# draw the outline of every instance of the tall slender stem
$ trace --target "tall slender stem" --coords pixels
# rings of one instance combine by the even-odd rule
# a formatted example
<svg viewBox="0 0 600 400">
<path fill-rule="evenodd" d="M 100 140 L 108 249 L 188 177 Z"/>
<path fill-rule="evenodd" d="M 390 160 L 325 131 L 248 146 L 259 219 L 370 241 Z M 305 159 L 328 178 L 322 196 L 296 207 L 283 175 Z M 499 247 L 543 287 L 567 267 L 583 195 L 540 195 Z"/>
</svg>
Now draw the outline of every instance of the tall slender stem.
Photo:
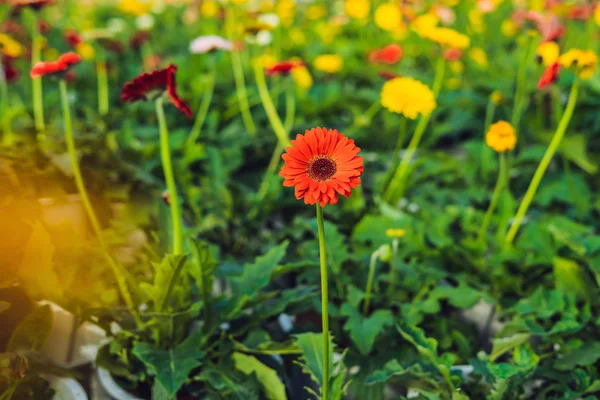
<svg viewBox="0 0 600 400">
<path fill-rule="evenodd" d="M 181 214 L 178 200 L 177 191 L 171 160 L 169 141 L 169 135 L 163 105 L 163 97 L 161 96 L 155 101 L 156 109 L 156 113 L 158 118 L 160 134 L 160 145 L 162 165 L 170 200 L 170 206 L 173 229 L 173 254 L 182 254 L 183 250 L 181 219 Z"/>
<path fill-rule="evenodd" d="M 368 312 L 373 285 L 375 273 L 375 269 L 377 261 L 379 254 L 379 250 L 376 250 L 371 256 L 369 266 L 369 271 L 367 283 L 365 296 L 363 304 L 362 314 L 366 317 Z"/>
<path fill-rule="evenodd" d="M 200 106 L 192 129 L 187 141 L 188 145 L 194 144 L 201 135 L 201 130 L 209 110 L 214 91 L 216 76 L 216 55 L 212 54 L 208 55 L 210 66 L 208 77 L 204 90 Z"/>
<path fill-rule="evenodd" d="M 329 332 L 328 309 L 328 284 L 326 260 L 326 250 L 324 226 L 322 205 L 318 204 L 316 206 L 317 212 L 318 234 L 319 238 L 320 260 L 321 282 L 322 316 L 322 328 L 324 352 L 323 386 L 322 389 L 322 399 L 327 400 L 329 393 Z"/>
<path fill-rule="evenodd" d="M 277 112 L 269 93 L 266 83 L 264 72 L 261 66 L 255 63 L 254 68 L 256 81 L 262 103 L 270 123 L 281 145 L 286 146 L 290 146 L 291 144 L 288 134 Z"/>
<path fill-rule="evenodd" d="M 483 132 L 485 136 L 493 119 L 496 107 L 496 106 L 490 95 L 486 109 Z M 482 144 L 481 156 L 482 154 L 480 171 L 481 173 L 481 177 L 484 178 L 487 167 L 489 161 L 490 153 L 493 151 L 485 144 L 485 137 Z"/>
<path fill-rule="evenodd" d="M 392 254 L 390 262 L 390 272 L 388 292 L 388 299 L 391 299 L 392 294 L 395 290 L 396 282 L 396 260 L 398 253 L 398 247 L 399 243 L 398 239 L 394 239 L 392 243 Z"/>
<path fill-rule="evenodd" d="M 109 96 L 108 83 L 107 66 L 105 57 L 102 51 L 100 51 L 96 64 L 97 77 L 98 93 L 98 108 L 99 114 L 103 116 L 108 114 L 109 110 Z"/>
<path fill-rule="evenodd" d="M 116 279 L 121 294 L 139 327 L 142 323 L 136 309 L 124 276 L 118 264 L 112 257 L 105 242 L 100 224 L 90 201 L 79 166 L 72 129 L 72 124 L 68 99 L 66 82 L 63 78 L 59 83 L 60 92 L 65 134 L 65 139 L 73 173 L 76 185 L 85 210 L 93 230 L 102 248 L 103 253 L 112 269 Z"/>
<path fill-rule="evenodd" d="M 396 145 L 393 155 L 391 167 L 394 168 L 396 167 L 396 164 L 400 156 L 400 152 L 406 138 L 407 132 L 407 120 L 405 116 L 401 116 L 400 127 Z"/>
<path fill-rule="evenodd" d="M 254 136 L 256 133 L 256 128 L 250 110 L 247 95 L 244 74 L 241 57 L 239 51 L 234 49 L 234 50 L 230 52 L 232 65 L 236 87 L 236 92 L 244 124 L 249 133 Z M 233 38 L 235 23 L 235 9 L 232 5 L 227 11 L 227 22 L 230 38 Z"/>
<path fill-rule="evenodd" d="M 405 189 L 405 181 L 409 166 L 425 131 L 432 114 L 432 113 L 421 116 L 416 128 L 414 134 L 409 143 L 406 153 L 395 172 L 391 181 L 387 189 L 384 193 L 383 198 L 386 202 L 391 203 L 402 196 Z M 443 57 L 439 57 L 436 66 L 436 70 L 432 89 L 436 100 L 440 92 L 445 72 L 445 61 Z"/>
<path fill-rule="evenodd" d="M 559 146 L 565 133 L 574 111 L 578 95 L 580 83 L 580 79 L 576 77 L 572 85 L 568 101 L 556 131 L 545 153 L 536 170 L 523 199 L 521 202 L 514 219 L 513 223 L 505 237 L 505 243 L 510 244 L 514 239 L 522 221 L 531 203 L 539 185 L 552 158 Z"/>
<path fill-rule="evenodd" d="M 32 79 L 33 103 L 34 118 L 35 128 L 41 135 L 45 129 L 42 90 L 42 77 L 37 77 Z M 41 42 L 42 38 L 39 31 L 38 21 L 36 17 L 34 25 L 32 28 L 32 65 L 34 65 L 41 60 Z"/>
<path fill-rule="evenodd" d="M 487 210 L 478 234 L 478 243 L 482 244 L 484 243 L 485 235 L 501 193 L 504 188 L 505 183 L 506 171 L 506 166 L 505 153 L 500 153 L 499 158 L 500 166 L 497 180 L 490 203 Z"/>
<path fill-rule="evenodd" d="M 274 174 L 280 162 L 282 153 L 286 148 L 279 142 L 278 142 L 272 155 L 263 179 L 256 196 L 256 204 L 249 214 L 249 218 L 254 218 L 257 214 L 259 205 L 262 204 L 268 192 L 270 180 L 270 176 Z M 291 131 L 295 117 L 295 99 L 294 92 L 295 88 L 292 82 L 287 82 L 290 83 L 286 92 L 286 115 L 284 123 L 284 127 L 287 133 Z"/>
</svg>

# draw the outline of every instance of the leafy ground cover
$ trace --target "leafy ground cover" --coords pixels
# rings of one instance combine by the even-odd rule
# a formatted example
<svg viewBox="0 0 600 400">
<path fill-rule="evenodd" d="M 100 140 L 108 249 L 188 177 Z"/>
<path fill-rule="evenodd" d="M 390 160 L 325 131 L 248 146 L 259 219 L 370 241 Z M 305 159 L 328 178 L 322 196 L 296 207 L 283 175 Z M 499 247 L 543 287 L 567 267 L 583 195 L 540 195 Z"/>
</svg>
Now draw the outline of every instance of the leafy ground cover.
<svg viewBox="0 0 600 400">
<path fill-rule="evenodd" d="M 108 341 L 94 352 L 94 366 L 107 370 L 123 389 L 140 398 L 165 399 L 555 399 L 596 398 L 600 389 L 599 297 L 600 261 L 598 151 L 600 76 L 596 73 L 600 9 L 594 2 L 481 0 L 397 1 L 371 0 L 319 1 L 172 0 L 104 2 L 16 0 L 0 3 L 0 133 L 0 217 L 3 227 L 0 243 L 0 399 L 49 398 L 48 374 L 71 374 L 84 383 L 91 379 L 87 370 L 66 370 L 49 362 L 42 353 L 52 325 L 51 308 L 38 301 L 51 301 L 105 330 Z"/>
</svg>

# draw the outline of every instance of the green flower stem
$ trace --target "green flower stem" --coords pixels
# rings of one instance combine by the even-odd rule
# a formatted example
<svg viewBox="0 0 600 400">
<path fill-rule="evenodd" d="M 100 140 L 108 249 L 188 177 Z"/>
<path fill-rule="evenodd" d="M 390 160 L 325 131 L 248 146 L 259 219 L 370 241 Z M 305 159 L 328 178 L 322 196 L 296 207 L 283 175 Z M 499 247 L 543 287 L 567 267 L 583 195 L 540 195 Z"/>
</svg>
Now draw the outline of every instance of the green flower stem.
<svg viewBox="0 0 600 400">
<path fill-rule="evenodd" d="M 392 252 L 390 264 L 390 273 L 388 291 L 388 298 L 390 301 L 395 290 L 396 282 L 396 273 L 395 269 L 399 243 L 399 239 L 394 239 L 392 242 Z"/>
<path fill-rule="evenodd" d="M 163 98 L 162 96 L 155 100 L 157 118 L 159 123 L 161 159 L 170 200 L 170 206 L 173 228 L 173 254 L 182 254 L 183 250 L 181 219 L 181 213 L 178 200 L 177 191 L 173 170 L 171 162 L 171 157 L 169 145 L 169 135 L 163 105 Z"/>
<path fill-rule="evenodd" d="M 329 393 L 329 332 L 328 309 L 328 284 L 326 260 L 326 250 L 324 226 L 322 205 L 318 204 L 316 205 L 317 213 L 318 232 L 319 238 L 320 260 L 321 282 L 322 314 L 322 328 L 324 351 L 323 386 L 322 389 L 322 399 L 327 400 Z"/>
<path fill-rule="evenodd" d="M 285 147 L 290 146 L 291 144 L 288 134 L 277 112 L 269 93 L 266 82 L 264 73 L 261 66 L 255 63 L 254 67 L 255 77 L 260 97 L 262 103 L 270 123 L 281 145 Z"/>
<path fill-rule="evenodd" d="M 480 170 L 481 174 L 482 179 L 485 175 L 489 161 L 489 157 L 492 151 L 487 145 L 485 141 L 485 136 L 492 122 L 495 112 L 496 108 L 496 104 L 492 100 L 490 95 L 486 109 L 484 124 L 484 129 L 483 131 L 484 135 L 484 139 L 482 144 L 482 148 L 481 155 L 482 153 L 481 168 Z"/>
<path fill-rule="evenodd" d="M 433 113 L 421 116 L 413 136 L 408 146 L 406 153 L 395 172 L 389 185 L 383 196 L 384 201 L 391 203 L 402 196 L 405 189 L 405 181 L 409 166 L 416 151 L 430 119 Z M 439 57 L 437 62 L 433 86 L 434 97 L 437 99 L 441 88 L 445 72 L 445 61 L 443 57 Z"/>
<path fill-rule="evenodd" d="M 263 179 L 256 196 L 256 204 L 249 214 L 250 219 L 256 217 L 259 205 L 262 204 L 268 192 L 271 175 L 275 174 L 280 162 L 283 153 L 286 148 L 278 141 L 269 163 Z M 286 117 L 284 123 L 284 127 L 287 133 L 291 131 L 295 117 L 295 98 L 294 93 L 295 87 L 291 81 L 286 94 Z"/>
<path fill-rule="evenodd" d="M 109 99 L 108 80 L 106 59 L 105 58 L 103 52 L 100 52 L 96 64 L 97 77 L 98 93 L 98 110 L 100 115 L 104 116 L 108 114 L 109 110 Z"/>
<path fill-rule="evenodd" d="M 112 257 L 105 242 L 100 224 L 93 208 L 87 192 L 79 166 L 72 130 L 72 123 L 68 101 L 67 86 L 63 78 L 59 83 L 60 92 L 66 143 L 76 185 L 86 213 L 91 224 L 93 230 L 102 248 L 103 253 L 112 269 L 116 279 L 120 292 L 137 324 L 141 327 L 142 323 L 135 307 L 131 294 L 128 289 L 125 277 L 116 261 Z"/>
<path fill-rule="evenodd" d="M 391 166 L 395 168 L 398 161 L 403 144 L 406 138 L 407 132 L 407 121 L 406 117 L 402 116 L 401 115 L 400 128 L 396 145 L 393 155 Z"/>
<path fill-rule="evenodd" d="M 187 141 L 188 145 L 194 144 L 200 136 L 202 127 L 207 116 L 212 99 L 216 80 L 216 56 L 213 54 L 208 54 L 210 66 L 208 77 L 204 90 L 200 106 L 193 126 Z"/>
<path fill-rule="evenodd" d="M 236 92 L 244 125 L 249 133 L 254 136 L 256 133 L 256 128 L 250 110 L 247 95 L 244 74 L 240 52 L 234 49 L 234 50 L 230 52 L 232 65 L 236 87 Z M 227 22 L 230 35 L 232 37 L 235 23 L 234 7 L 232 7 L 227 10 Z"/>
<path fill-rule="evenodd" d="M 480 245 L 484 243 L 485 235 L 493 214 L 495 210 L 498 200 L 504 188 L 506 175 L 506 164 L 505 153 L 500 153 L 499 158 L 500 166 L 496 185 L 489 205 L 480 228 L 477 241 Z"/>
<path fill-rule="evenodd" d="M 42 89 L 42 77 L 37 77 L 32 79 L 33 103 L 35 129 L 42 134 L 45 129 Z M 41 60 L 41 45 L 42 37 L 41 37 L 36 18 L 35 24 L 32 30 L 32 65 L 34 65 Z"/>
<path fill-rule="evenodd" d="M 372 253 L 370 260 L 369 267 L 369 271 L 364 301 L 363 304 L 362 313 L 366 318 L 369 308 L 371 295 L 373 287 L 375 273 L 375 269 L 379 255 L 379 250 Z"/>
<path fill-rule="evenodd" d="M 526 102 L 526 98 L 525 94 L 526 90 L 526 82 L 528 62 L 531 58 L 532 45 L 536 42 L 532 37 L 527 37 L 527 43 L 524 49 L 517 72 L 515 91 L 515 96 L 513 108 L 511 116 L 511 124 L 515 129 L 517 136 L 518 134 L 520 121 Z"/>
<path fill-rule="evenodd" d="M 580 83 L 580 79 L 577 77 L 572 85 L 568 101 L 554 136 L 536 170 L 523 199 L 520 204 L 514 219 L 513 223 L 505 237 L 505 243 L 510 244 L 514 239 L 522 221 L 531 203 L 539 185 L 552 158 L 559 146 L 565 133 L 574 111 L 578 95 Z"/>
</svg>

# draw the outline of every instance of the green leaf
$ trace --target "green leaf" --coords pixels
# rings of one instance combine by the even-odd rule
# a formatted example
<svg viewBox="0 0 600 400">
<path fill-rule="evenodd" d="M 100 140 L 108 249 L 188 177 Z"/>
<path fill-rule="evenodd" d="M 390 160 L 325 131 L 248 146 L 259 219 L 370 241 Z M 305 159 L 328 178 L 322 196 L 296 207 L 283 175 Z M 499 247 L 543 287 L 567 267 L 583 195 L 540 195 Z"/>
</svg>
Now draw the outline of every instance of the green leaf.
<svg viewBox="0 0 600 400">
<path fill-rule="evenodd" d="M 44 227 L 41 222 L 36 222 L 33 227 L 32 233 L 25 247 L 22 261 L 18 269 L 17 274 L 25 289 L 31 297 L 51 300 L 61 298 L 63 294 L 61 282 L 54 268 L 54 259 L 55 248 L 52 242 L 51 237 Z"/>
<path fill-rule="evenodd" d="M 349 258 L 349 254 L 348 247 L 345 236 L 339 233 L 336 225 L 325 220 L 324 225 L 325 235 L 326 253 L 328 265 L 336 275 L 340 273 L 342 264 L 345 261 Z M 309 223 L 316 237 L 318 233 L 317 219 L 311 219 Z M 315 242 L 315 246 L 317 246 L 316 241 Z"/>
<path fill-rule="evenodd" d="M 570 371 L 574 369 L 578 366 L 585 366 L 593 364 L 600 358 L 600 342 L 589 342 L 567 353 L 554 362 L 554 367 L 559 370 Z"/>
<path fill-rule="evenodd" d="M 506 363 L 498 363 L 500 364 L 495 364 L 488 366 L 489 370 L 496 378 L 501 379 L 507 379 L 520 373 L 522 371 L 518 367 L 512 364 Z"/>
<path fill-rule="evenodd" d="M 133 347 L 132 353 L 146 365 L 149 371 L 164 388 L 168 394 L 169 398 L 173 398 L 185 382 L 188 376 L 193 369 L 201 365 L 200 359 L 204 357 L 204 351 L 200 350 L 204 338 L 199 334 L 188 336 L 188 338 L 174 349 L 166 350 L 158 349 L 145 342 L 136 342 Z"/>
<path fill-rule="evenodd" d="M 12 334 L 7 345 L 6 350 L 10 352 L 33 351 L 40 351 L 44 346 L 50 334 L 53 323 L 53 315 L 51 307 L 47 305 L 35 307 L 32 311 L 31 310 L 15 329 Z"/>
<path fill-rule="evenodd" d="M 195 268 L 190 268 L 190 274 L 194 279 L 198 287 L 206 289 L 209 293 L 211 292 L 214 279 L 214 273 L 218 264 L 213 257 L 210 247 L 208 243 L 196 240 L 191 240 L 193 255 L 193 261 Z"/>
<path fill-rule="evenodd" d="M 423 371 L 420 364 L 414 364 L 407 368 L 402 367 L 397 360 L 391 360 L 386 363 L 382 369 L 374 372 L 367 377 L 365 383 L 371 385 L 384 383 L 390 380 L 401 383 L 403 387 L 412 388 L 417 388 L 429 392 L 440 392 L 441 390 L 440 386 L 436 379 Z"/>
<path fill-rule="evenodd" d="M 568 160 L 574 163 L 589 174 L 596 174 L 598 167 L 590 159 L 587 153 L 587 148 L 585 140 L 586 135 L 582 134 L 577 134 L 573 135 L 568 135 L 564 137 L 559 148 L 559 152 Z"/>
<path fill-rule="evenodd" d="M 348 303 L 344 303 L 341 309 L 342 315 L 348 316 L 348 320 L 344 326 L 344 330 L 349 332 L 350 337 L 360 352 L 364 355 L 368 355 L 371 351 L 377 336 L 382 332 L 384 328 L 393 324 L 393 317 L 391 311 L 387 310 L 378 310 L 367 318 L 365 318 L 359 313 L 355 307 Z"/>
<path fill-rule="evenodd" d="M 143 283 L 140 285 L 143 291 L 152 299 L 154 306 L 156 312 L 164 312 L 169 304 L 173 291 L 188 257 L 184 255 L 178 255 L 166 254 L 160 264 L 153 263 L 154 271 L 154 280 L 152 284 Z"/>
<path fill-rule="evenodd" d="M 401 366 L 396 359 L 389 361 L 384 365 L 383 369 L 377 370 L 367 377 L 367 384 L 380 383 L 385 383 L 390 379 L 395 376 L 400 376 L 409 373 L 409 370 Z"/>
<path fill-rule="evenodd" d="M 295 335 L 297 345 L 302 351 L 302 358 L 304 362 L 304 366 L 305 372 L 309 373 L 312 376 L 313 380 L 323 387 L 324 357 L 324 346 L 322 333 L 303 333 L 301 334 Z M 329 335 L 329 376 L 332 377 L 333 365 L 333 341 L 331 335 Z"/>
<path fill-rule="evenodd" d="M 352 241 L 371 243 L 373 247 L 377 248 L 382 245 L 391 242 L 390 238 L 387 237 L 386 232 L 389 229 L 408 229 L 411 227 L 412 219 L 408 216 L 403 216 L 397 219 L 394 219 L 390 217 L 374 215 L 366 215 L 356 224 L 352 233 Z"/>
<path fill-rule="evenodd" d="M 527 343 L 518 346 L 515 350 L 513 354 L 513 358 L 518 367 L 523 371 L 529 371 L 535 368 L 538 364 L 540 359 L 538 355 L 534 352 L 531 346 Z"/>
<path fill-rule="evenodd" d="M 579 298 L 590 300 L 592 296 L 594 288 L 591 285 L 591 278 L 587 272 L 581 268 L 577 262 L 567 259 L 559 257 L 553 257 L 553 269 L 556 287 L 564 293 L 576 293 Z"/>
<path fill-rule="evenodd" d="M 271 249 L 264 255 L 256 258 L 255 262 L 251 264 L 244 264 L 242 275 L 231 278 L 231 282 L 233 290 L 236 294 L 245 295 L 252 297 L 258 293 L 262 289 L 267 286 L 270 280 L 271 274 L 285 256 L 289 241 L 284 241 L 279 245 Z"/>
<path fill-rule="evenodd" d="M 287 399 L 285 388 L 276 371 L 268 367 L 252 356 L 246 355 L 242 353 L 236 352 L 232 356 L 235 365 L 235 368 L 247 375 L 254 373 L 259 381 L 262 385 L 267 398 L 271 400 L 283 400 Z"/>
<path fill-rule="evenodd" d="M 527 333 L 518 333 L 511 336 L 502 338 L 497 338 L 493 340 L 493 346 L 492 351 L 490 355 L 490 360 L 493 361 L 505 353 L 528 341 L 531 335 Z"/>
</svg>

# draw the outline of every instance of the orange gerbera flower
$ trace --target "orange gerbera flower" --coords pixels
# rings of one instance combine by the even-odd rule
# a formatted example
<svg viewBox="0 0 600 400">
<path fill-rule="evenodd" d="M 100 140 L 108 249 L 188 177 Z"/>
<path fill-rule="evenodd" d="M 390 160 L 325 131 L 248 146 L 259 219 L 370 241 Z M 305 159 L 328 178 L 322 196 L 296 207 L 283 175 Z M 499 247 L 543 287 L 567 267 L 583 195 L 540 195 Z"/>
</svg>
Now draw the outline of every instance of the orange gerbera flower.
<svg viewBox="0 0 600 400">
<path fill-rule="evenodd" d="M 329 204 L 336 204 L 338 200 L 338 194 L 348 197 L 352 189 L 358 187 L 363 170 L 363 158 L 357 155 L 360 149 L 354 144 L 354 140 L 348 138 L 334 129 L 327 129 L 318 127 L 306 131 L 304 135 L 298 134 L 295 140 L 291 140 L 292 146 L 286 148 L 286 153 L 282 157 L 285 163 L 279 174 L 285 179 L 283 185 L 289 187 L 295 186 L 295 195 L 297 199 L 304 199 L 305 204 L 314 204 L 318 203 L 322 206 Z"/>
</svg>

